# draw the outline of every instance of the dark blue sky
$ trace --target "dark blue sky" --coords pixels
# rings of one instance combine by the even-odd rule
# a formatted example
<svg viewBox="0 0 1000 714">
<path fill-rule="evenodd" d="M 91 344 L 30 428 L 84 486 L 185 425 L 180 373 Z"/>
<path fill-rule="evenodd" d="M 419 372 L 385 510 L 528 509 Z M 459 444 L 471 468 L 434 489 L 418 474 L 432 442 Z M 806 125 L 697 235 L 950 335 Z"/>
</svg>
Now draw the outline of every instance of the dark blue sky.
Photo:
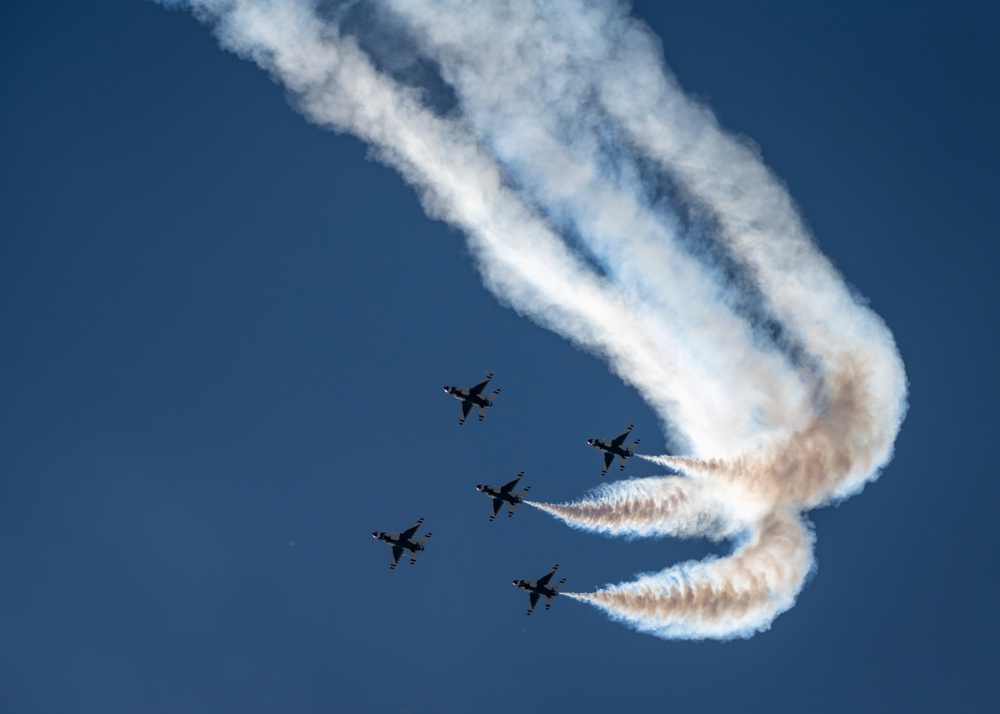
<svg viewBox="0 0 1000 714">
<path fill-rule="evenodd" d="M 413 192 L 355 141 L 309 126 L 262 71 L 220 50 L 209 32 L 187 15 L 137 0 L 4 4 L 0 10 L 0 614 L 0 710 L 14 712 L 506 711 L 523 702 L 562 710 L 971 711 L 985 707 L 996 665 L 996 458 L 998 242 L 992 207 L 998 186 L 998 8 L 988 2 L 703 2 L 684 8 L 639 1 L 634 8 L 663 39 L 666 58 L 683 85 L 710 104 L 727 128 L 750 137 L 790 190 L 825 251 L 894 331 L 911 383 L 910 408 L 893 461 L 879 481 L 839 507 L 815 511 L 819 573 L 769 632 L 736 642 L 666 642 L 624 629 L 590 607 L 564 599 L 527 620 L 513 577 L 536 578 L 558 560 L 572 590 L 586 590 L 726 547 L 673 540 L 626 542 L 573 531 L 530 508 L 489 524 L 489 503 L 473 485 L 505 482 L 520 469 L 539 500 L 570 500 L 598 483 L 600 460 L 583 439 L 614 434 L 631 421 L 650 453 L 664 449 L 657 421 L 641 399 L 592 358 L 499 305 L 481 286 L 459 233 L 424 217 Z M 475 382 L 488 369 L 504 393 L 485 423 L 457 427 L 458 406 L 440 387 Z M 369 532 L 405 528 L 420 514 L 435 535 L 417 566 L 388 571 L 388 551 Z M 653 464 L 632 462 L 628 474 L 657 474 Z"/>
</svg>

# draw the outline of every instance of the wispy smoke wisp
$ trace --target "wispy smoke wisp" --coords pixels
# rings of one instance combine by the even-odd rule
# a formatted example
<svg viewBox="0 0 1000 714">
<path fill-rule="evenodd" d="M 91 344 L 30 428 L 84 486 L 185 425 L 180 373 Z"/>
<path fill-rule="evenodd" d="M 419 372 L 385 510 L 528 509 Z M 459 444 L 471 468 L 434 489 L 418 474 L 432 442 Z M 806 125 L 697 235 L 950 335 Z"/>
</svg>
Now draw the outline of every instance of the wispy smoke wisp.
<svg viewBox="0 0 1000 714">
<path fill-rule="evenodd" d="M 739 544 L 729 557 L 680 565 L 590 594 L 569 594 L 642 631 L 666 637 L 727 638 L 765 630 L 777 615 L 790 608 L 813 566 L 813 536 L 803 512 L 858 492 L 887 463 L 906 408 L 906 378 L 892 338 L 882 321 L 857 298 L 815 246 L 784 187 L 747 145 L 725 133 L 709 111 L 686 96 L 664 67 L 657 39 L 616 0 L 523 0 L 471 3 L 460 0 L 388 0 L 377 5 L 299 0 L 163 0 L 166 5 L 187 7 L 212 27 L 224 47 L 257 63 L 286 88 L 298 108 L 317 125 L 358 136 L 416 189 L 428 214 L 462 229 L 487 287 L 514 309 L 606 360 L 612 370 L 637 389 L 663 421 L 672 444 L 690 457 L 649 457 L 682 475 L 613 483 L 572 504 L 531 504 L 578 528 L 629 538 L 659 536 L 738 538 Z"/>
</svg>

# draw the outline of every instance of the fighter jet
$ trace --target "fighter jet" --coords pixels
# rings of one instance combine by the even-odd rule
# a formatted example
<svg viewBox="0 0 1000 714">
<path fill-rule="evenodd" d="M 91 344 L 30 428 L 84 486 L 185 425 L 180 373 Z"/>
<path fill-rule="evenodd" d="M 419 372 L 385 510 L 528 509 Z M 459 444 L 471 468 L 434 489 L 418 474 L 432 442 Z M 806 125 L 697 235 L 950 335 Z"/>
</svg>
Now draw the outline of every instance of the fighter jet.
<svg viewBox="0 0 1000 714">
<path fill-rule="evenodd" d="M 530 486 L 514 494 L 514 489 L 525 473 L 521 470 L 515 478 L 502 486 L 482 485 L 477 485 L 476 489 L 493 499 L 492 508 L 492 515 L 488 518 L 491 523 L 505 504 L 509 504 L 508 516 L 512 517 L 516 505 L 522 502 L 524 495 L 530 490 Z"/>
<path fill-rule="evenodd" d="M 620 470 L 624 472 L 626 460 L 633 455 L 635 447 L 641 442 L 638 440 L 627 446 L 623 446 L 624 441 L 628 436 L 634 425 L 630 424 L 622 434 L 612 439 L 588 439 L 587 443 L 593 446 L 604 453 L 604 468 L 601 475 L 602 477 L 606 475 L 607 471 L 617 456 L 621 461 Z"/>
<path fill-rule="evenodd" d="M 421 516 L 415 524 L 401 533 L 372 532 L 373 537 L 384 542 L 392 547 L 392 562 L 389 566 L 391 570 L 395 568 L 404 550 L 410 551 L 410 564 L 415 564 L 418 554 L 425 549 L 425 544 L 432 534 L 428 533 L 419 540 L 414 540 L 413 537 L 424 520 Z"/>
<path fill-rule="evenodd" d="M 546 599 L 546 611 L 550 608 L 552 598 L 558 595 L 558 590 L 565 582 L 565 577 L 553 586 L 549 586 L 549 582 L 560 565 L 555 564 L 550 572 L 537 580 L 513 580 L 513 584 L 529 593 L 530 604 L 526 614 L 530 616 L 540 597 L 544 596 Z"/>
<path fill-rule="evenodd" d="M 463 426 L 473 407 L 478 407 L 479 412 L 478 417 L 480 422 L 484 420 L 486 410 L 493 405 L 493 399 L 502 391 L 498 389 L 488 396 L 483 396 L 482 392 L 494 375 L 491 371 L 482 382 L 471 388 L 465 388 L 445 386 L 444 390 L 460 401 L 462 405 L 462 416 L 458 423 Z"/>
</svg>

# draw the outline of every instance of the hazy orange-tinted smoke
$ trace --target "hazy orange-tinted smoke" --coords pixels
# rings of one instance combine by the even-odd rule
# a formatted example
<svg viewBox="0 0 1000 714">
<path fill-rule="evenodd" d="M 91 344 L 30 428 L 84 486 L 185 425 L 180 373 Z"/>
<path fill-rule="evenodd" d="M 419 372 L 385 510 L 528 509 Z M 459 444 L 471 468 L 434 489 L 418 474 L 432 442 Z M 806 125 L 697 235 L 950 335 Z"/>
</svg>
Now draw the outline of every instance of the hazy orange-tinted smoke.
<svg viewBox="0 0 1000 714">
<path fill-rule="evenodd" d="M 605 588 L 593 593 L 564 593 L 570 597 L 599 606 L 615 618 L 626 621 L 643 631 L 665 637 L 696 638 L 710 637 L 725 638 L 738 634 L 752 632 L 767 626 L 776 614 L 790 608 L 812 566 L 813 534 L 793 510 L 783 510 L 770 515 L 753 530 L 751 538 L 728 557 L 678 566 L 631 582 Z"/>
</svg>

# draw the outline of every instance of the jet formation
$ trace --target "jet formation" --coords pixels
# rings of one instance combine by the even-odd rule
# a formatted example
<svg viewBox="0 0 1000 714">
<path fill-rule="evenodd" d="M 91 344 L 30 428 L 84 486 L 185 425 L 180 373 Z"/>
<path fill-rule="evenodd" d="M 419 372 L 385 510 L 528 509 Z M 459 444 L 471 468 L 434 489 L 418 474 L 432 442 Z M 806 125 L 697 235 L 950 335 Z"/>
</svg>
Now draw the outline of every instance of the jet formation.
<svg viewBox="0 0 1000 714">
<path fill-rule="evenodd" d="M 513 492 L 525 472 L 521 471 L 513 480 L 501 486 L 477 484 L 476 489 L 488 496 L 492 499 L 492 515 L 488 518 L 491 523 L 505 504 L 509 504 L 508 517 L 512 517 L 516 505 L 522 502 L 524 495 L 531 489 L 530 485 L 517 493 Z"/>
<path fill-rule="evenodd" d="M 404 552 L 410 552 L 410 564 L 415 564 L 418 554 L 425 550 L 425 545 L 432 534 L 428 533 L 419 539 L 414 538 L 424 519 L 420 518 L 410 528 L 398 533 L 373 532 L 372 536 L 392 547 L 392 561 L 389 569 L 395 569 Z M 461 402 L 462 416 L 458 423 L 463 426 L 473 408 L 477 408 L 479 421 L 483 421 L 487 409 L 493 406 L 493 399 L 501 392 L 498 388 L 485 397 L 483 393 L 494 375 L 490 372 L 483 381 L 472 387 L 465 388 L 445 386 L 444 390 Z M 478 484 L 475 488 L 492 499 L 492 514 L 488 517 L 491 523 L 504 507 L 508 505 L 508 517 L 512 517 L 515 507 L 522 502 L 531 486 L 515 491 L 525 472 L 521 470 L 515 478 L 501 486 Z M 625 442 L 633 428 L 631 423 L 622 434 L 611 439 L 588 439 L 587 443 L 601 451 L 604 457 L 604 468 L 600 476 L 604 477 L 616 458 L 620 460 L 620 470 L 624 471 L 627 459 L 634 455 L 634 449 L 641 443 L 637 440 L 626 446 Z M 544 596 L 546 610 L 550 608 L 552 599 L 557 596 L 560 588 L 565 582 L 565 577 L 553 585 L 549 584 L 560 565 L 555 564 L 549 573 L 536 580 L 515 579 L 512 583 L 529 594 L 529 606 L 527 612 L 529 617 L 540 599 Z"/>
<path fill-rule="evenodd" d="M 493 399 L 500 394 L 501 389 L 497 389 L 487 396 L 483 396 L 483 391 L 494 376 L 491 371 L 483 381 L 476 385 L 468 388 L 446 386 L 442 389 L 461 402 L 462 416 L 459 420 L 459 425 L 463 425 L 474 407 L 478 408 L 478 420 L 483 422 L 487 408 L 493 406 Z"/>
<path fill-rule="evenodd" d="M 405 549 L 410 552 L 410 561 L 411 565 L 415 564 L 418 554 L 425 550 L 425 544 L 431 536 L 429 532 L 418 540 L 412 539 L 424 520 L 421 516 L 413 526 L 401 532 L 389 533 L 376 531 L 372 533 L 373 537 L 392 547 L 392 561 L 389 568 L 394 570 Z"/>
<path fill-rule="evenodd" d="M 604 477 L 617 456 L 620 460 L 620 470 L 624 471 L 627 459 L 633 456 L 635 447 L 641 442 L 637 440 L 627 446 L 623 445 L 634 425 L 630 424 L 622 434 L 612 439 L 588 439 L 587 443 L 593 446 L 604 454 L 604 467 L 600 476 Z"/>
</svg>

